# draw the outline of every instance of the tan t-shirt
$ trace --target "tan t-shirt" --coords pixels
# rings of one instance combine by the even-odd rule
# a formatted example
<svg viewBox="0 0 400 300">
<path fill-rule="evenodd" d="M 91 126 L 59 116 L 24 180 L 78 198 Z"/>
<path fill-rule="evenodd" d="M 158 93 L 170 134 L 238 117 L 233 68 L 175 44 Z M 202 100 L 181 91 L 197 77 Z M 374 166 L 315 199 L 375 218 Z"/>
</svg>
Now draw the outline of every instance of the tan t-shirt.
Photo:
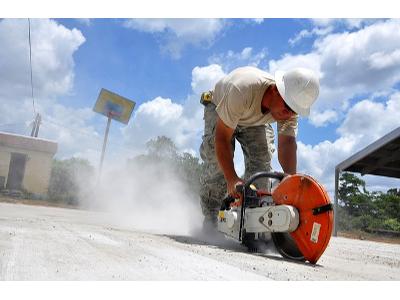
<svg viewBox="0 0 400 300">
<path fill-rule="evenodd" d="M 246 127 L 257 126 L 266 124 L 276 122 L 270 113 L 264 115 L 261 110 L 261 102 L 264 94 L 269 85 L 275 83 L 273 76 L 255 67 L 242 67 L 234 70 L 216 84 L 213 96 L 213 103 L 217 106 L 216 110 L 221 120 L 230 128 L 235 129 L 238 125 Z M 296 136 L 298 127 L 297 116 L 295 116 L 289 120 L 277 122 L 278 134 Z"/>
</svg>

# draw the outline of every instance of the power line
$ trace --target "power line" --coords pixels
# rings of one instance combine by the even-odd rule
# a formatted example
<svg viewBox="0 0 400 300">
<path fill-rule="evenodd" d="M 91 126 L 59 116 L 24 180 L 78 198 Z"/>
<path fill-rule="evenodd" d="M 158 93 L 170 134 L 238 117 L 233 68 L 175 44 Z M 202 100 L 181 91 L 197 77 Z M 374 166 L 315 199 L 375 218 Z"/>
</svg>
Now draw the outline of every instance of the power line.
<svg viewBox="0 0 400 300">
<path fill-rule="evenodd" d="M 31 94 L 33 106 L 33 110 L 35 116 L 36 115 L 35 104 L 34 94 L 33 81 L 32 63 L 31 44 L 31 29 L 30 20 L 28 17 L 28 21 L 29 37 L 29 49 L 30 67 L 30 71 L 31 89 Z"/>
<path fill-rule="evenodd" d="M 19 134 L 22 134 L 21 130 L 25 133 L 23 134 L 27 134 L 28 130 L 30 130 L 31 123 L 30 125 L 28 125 L 24 122 L 18 122 L 16 123 L 6 123 L 0 124 L 0 131 L 5 130 L 8 132 Z M 21 125 L 25 125 L 23 126 L 21 128 Z"/>
</svg>

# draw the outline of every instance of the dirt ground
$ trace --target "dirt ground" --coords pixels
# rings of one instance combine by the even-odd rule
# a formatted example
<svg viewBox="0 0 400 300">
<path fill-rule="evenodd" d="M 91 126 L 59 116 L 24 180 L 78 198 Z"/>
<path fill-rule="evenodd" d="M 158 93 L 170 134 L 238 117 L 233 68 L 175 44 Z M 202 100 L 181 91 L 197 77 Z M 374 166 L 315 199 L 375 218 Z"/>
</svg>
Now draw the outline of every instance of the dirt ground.
<svg viewBox="0 0 400 300">
<path fill-rule="evenodd" d="M 232 240 L 227 240 L 211 243 L 195 237 L 138 231 L 134 228 L 123 228 L 112 223 L 107 214 L 80 210 L 9 203 L 0 203 L 0 280 L 400 280 L 400 245 L 336 237 L 332 237 L 328 248 L 316 265 L 285 260 L 272 248 L 264 254 L 248 254 L 242 245 Z"/>
<path fill-rule="evenodd" d="M 351 239 L 364 240 L 387 243 L 396 244 L 400 244 L 400 237 L 393 237 L 381 236 L 360 231 L 350 232 L 340 232 L 339 230 L 338 235 L 339 237 L 343 237 Z M 7 197 L 3 195 L 0 195 L 0 203 L 27 204 L 25 205 L 43 206 L 54 207 L 74 209 L 78 209 L 78 207 L 61 203 L 54 202 L 43 200 L 20 199 L 11 197 Z"/>
<path fill-rule="evenodd" d="M 357 232 L 338 232 L 338 236 L 352 239 L 365 240 L 378 242 L 394 244 L 400 244 L 400 237 L 389 237 L 381 236 L 360 231 L 355 231 Z"/>
<path fill-rule="evenodd" d="M 69 205 L 62 203 L 55 202 L 44 200 L 36 200 L 30 199 L 18 198 L 1 195 L 0 196 L 0 203 L 7 203 L 22 204 L 38 206 L 42 206 L 55 207 L 66 208 L 75 209 L 78 207 L 70 205 Z"/>
</svg>

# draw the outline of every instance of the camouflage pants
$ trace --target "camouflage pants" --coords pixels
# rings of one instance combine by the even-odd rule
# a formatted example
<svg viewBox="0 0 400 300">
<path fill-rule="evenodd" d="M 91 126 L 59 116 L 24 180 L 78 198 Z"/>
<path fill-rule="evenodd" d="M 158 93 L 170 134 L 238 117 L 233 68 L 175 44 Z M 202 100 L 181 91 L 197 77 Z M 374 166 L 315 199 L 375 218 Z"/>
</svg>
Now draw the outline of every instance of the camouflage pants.
<svg viewBox="0 0 400 300">
<path fill-rule="evenodd" d="M 215 151 L 215 130 L 217 118 L 217 114 L 215 110 L 216 106 L 211 103 L 204 107 L 204 119 L 205 125 L 200 152 L 201 157 L 204 162 L 204 168 L 200 177 L 201 187 L 200 194 L 202 211 L 205 218 L 215 223 L 218 212 L 222 202 L 226 195 L 226 183 L 223 173 L 218 164 Z M 274 133 L 271 125 L 267 124 L 262 126 L 246 127 L 238 126 L 234 132 L 231 143 L 233 152 L 235 147 L 235 139 L 240 143 L 244 156 L 245 170 L 244 179 L 246 180 L 252 175 L 257 172 L 264 171 L 271 171 L 271 158 L 274 151 Z M 268 182 L 266 179 L 262 179 L 256 182 L 257 188 L 267 188 Z"/>
</svg>

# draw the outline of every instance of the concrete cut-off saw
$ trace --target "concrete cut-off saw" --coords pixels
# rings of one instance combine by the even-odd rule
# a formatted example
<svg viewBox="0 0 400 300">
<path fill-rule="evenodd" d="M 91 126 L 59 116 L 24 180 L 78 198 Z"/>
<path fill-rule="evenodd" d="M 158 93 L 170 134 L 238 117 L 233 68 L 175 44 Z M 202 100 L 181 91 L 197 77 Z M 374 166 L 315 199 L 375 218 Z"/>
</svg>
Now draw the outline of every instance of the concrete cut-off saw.
<svg viewBox="0 0 400 300">
<path fill-rule="evenodd" d="M 226 235 L 239 241 L 247 246 L 269 234 L 279 253 L 285 258 L 297 261 L 309 261 L 312 265 L 316 263 L 327 247 L 331 236 L 333 224 L 333 208 L 328 195 L 324 188 L 314 179 L 308 175 L 298 174 L 291 175 L 275 172 L 261 172 L 254 175 L 242 185 L 236 187 L 237 192 L 240 197 L 234 198 L 230 196 L 224 199 L 218 215 L 218 230 Z M 275 184 L 271 191 L 258 189 L 254 186 L 254 182 L 264 177 L 270 180 L 275 180 Z"/>
</svg>

